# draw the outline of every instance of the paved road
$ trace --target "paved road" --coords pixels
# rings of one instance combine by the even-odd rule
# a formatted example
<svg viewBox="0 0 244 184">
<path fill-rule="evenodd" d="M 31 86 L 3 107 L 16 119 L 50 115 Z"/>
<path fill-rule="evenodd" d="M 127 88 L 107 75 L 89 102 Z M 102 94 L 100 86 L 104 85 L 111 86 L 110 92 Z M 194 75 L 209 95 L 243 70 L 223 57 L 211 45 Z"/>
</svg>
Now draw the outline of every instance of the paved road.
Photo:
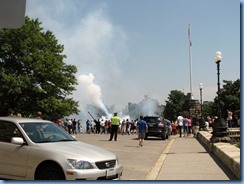
<svg viewBox="0 0 244 184">
<path fill-rule="evenodd" d="M 158 138 L 153 138 L 146 140 L 143 147 L 139 147 L 138 144 L 137 135 L 118 135 L 118 141 L 108 141 L 110 135 L 98 134 L 88 134 L 82 133 L 76 135 L 76 138 L 81 141 L 102 147 L 114 153 L 118 156 L 120 163 L 122 163 L 124 167 L 123 175 L 121 180 L 237 180 L 233 173 L 226 168 L 214 155 L 206 151 L 204 147 L 199 143 L 197 139 L 191 137 L 183 138 L 179 138 L 176 136 L 166 140 L 162 140 Z"/>
</svg>

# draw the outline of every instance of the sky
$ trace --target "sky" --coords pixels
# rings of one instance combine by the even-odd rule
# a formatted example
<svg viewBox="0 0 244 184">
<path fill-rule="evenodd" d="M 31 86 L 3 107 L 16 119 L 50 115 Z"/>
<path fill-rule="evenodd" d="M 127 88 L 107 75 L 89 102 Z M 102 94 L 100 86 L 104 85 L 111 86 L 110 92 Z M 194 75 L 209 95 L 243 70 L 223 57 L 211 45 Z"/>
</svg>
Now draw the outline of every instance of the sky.
<svg viewBox="0 0 244 184">
<path fill-rule="evenodd" d="M 38 18 L 44 30 L 50 30 L 58 40 L 58 44 L 64 44 L 64 53 L 67 57 L 63 62 L 77 66 L 78 71 L 76 75 L 79 84 L 72 97 L 79 102 L 81 112 L 86 104 L 115 105 L 118 109 L 124 108 L 129 102 L 137 103 L 144 99 L 146 94 L 150 99 L 157 99 L 160 104 L 165 105 L 171 90 L 179 90 L 187 94 L 192 89 L 194 99 L 200 99 L 199 83 L 203 83 L 203 101 L 211 101 L 215 98 L 217 90 L 217 66 L 214 60 L 216 51 L 221 51 L 222 55 L 220 66 L 220 76 L 221 88 L 225 79 L 234 81 L 240 78 L 240 0 L 178 0 L 174 1 L 170 0 L 27 0 L 26 9 L 26 15 L 33 19 Z M 188 33 L 190 23 L 190 39 Z M 192 44 L 189 53 L 190 40 Z M 190 62 L 192 74 L 190 77 Z"/>
</svg>

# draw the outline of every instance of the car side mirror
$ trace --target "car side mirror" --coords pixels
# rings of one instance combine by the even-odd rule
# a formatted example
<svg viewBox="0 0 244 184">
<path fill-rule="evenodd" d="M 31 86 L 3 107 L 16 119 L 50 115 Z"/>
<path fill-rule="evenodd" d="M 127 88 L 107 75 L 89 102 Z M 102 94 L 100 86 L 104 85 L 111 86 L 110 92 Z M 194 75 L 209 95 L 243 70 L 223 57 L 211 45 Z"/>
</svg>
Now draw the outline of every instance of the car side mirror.
<svg viewBox="0 0 244 184">
<path fill-rule="evenodd" d="M 23 145 L 24 143 L 24 142 L 23 138 L 19 137 L 12 137 L 11 142 L 12 144 Z"/>
</svg>

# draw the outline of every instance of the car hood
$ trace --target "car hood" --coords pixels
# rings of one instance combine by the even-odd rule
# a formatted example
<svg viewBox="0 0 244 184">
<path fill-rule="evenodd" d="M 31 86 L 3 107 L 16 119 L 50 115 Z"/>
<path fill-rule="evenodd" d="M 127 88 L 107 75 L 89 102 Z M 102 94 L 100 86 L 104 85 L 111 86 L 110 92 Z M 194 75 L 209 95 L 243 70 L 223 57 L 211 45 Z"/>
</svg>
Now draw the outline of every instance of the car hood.
<svg viewBox="0 0 244 184">
<path fill-rule="evenodd" d="M 38 144 L 38 147 L 41 149 L 49 150 L 50 152 L 54 152 L 57 156 L 57 153 L 62 155 L 68 158 L 84 159 L 88 161 L 94 161 L 109 160 L 116 159 L 116 155 L 111 152 L 99 147 L 93 145 L 78 141 L 71 141 L 67 142 L 63 142 L 47 143 L 42 143 Z"/>
</svg>

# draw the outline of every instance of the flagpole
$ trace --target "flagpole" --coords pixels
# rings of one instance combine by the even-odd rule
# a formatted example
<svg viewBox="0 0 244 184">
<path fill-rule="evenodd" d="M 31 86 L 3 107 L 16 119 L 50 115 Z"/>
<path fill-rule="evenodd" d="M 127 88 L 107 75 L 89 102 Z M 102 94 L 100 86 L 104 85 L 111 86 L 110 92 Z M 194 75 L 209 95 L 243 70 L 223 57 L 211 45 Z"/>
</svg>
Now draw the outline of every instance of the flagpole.
<svg viewBox="0 0 244 184">
<path fill-rule="evenodd" d="M 190 37 L 191 32 L 190 29 L 190 24 L 188 24 L 188 31 L 189 45 L 189 61 L 190 75 L 190 87 L 191 99 L 194 99 L 192 88 L 192 54 L 191 50 L 192 44 Z"/>
</svg>

